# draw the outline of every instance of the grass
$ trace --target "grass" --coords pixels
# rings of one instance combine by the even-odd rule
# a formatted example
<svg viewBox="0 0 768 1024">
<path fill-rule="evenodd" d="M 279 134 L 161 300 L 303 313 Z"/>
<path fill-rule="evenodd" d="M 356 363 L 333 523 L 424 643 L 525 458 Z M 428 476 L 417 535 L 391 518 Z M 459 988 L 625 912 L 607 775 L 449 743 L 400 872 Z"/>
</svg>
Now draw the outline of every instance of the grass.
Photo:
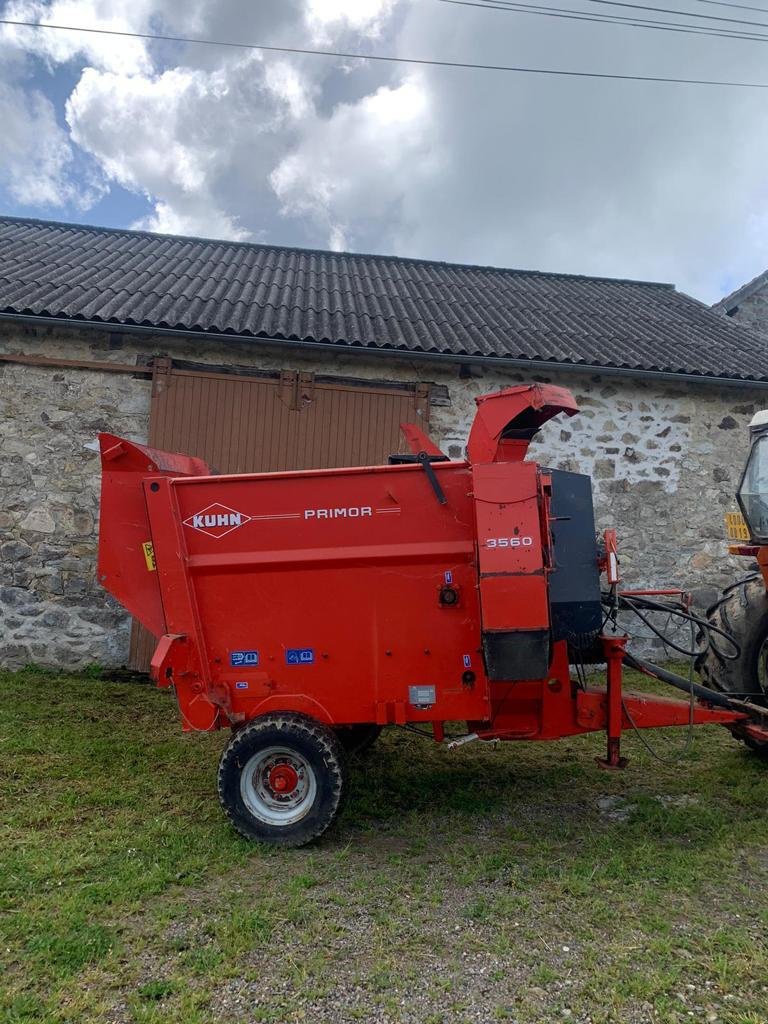
<svg viewBox="0 0 768 1024">
<path fill-rule="evenodd" d="M 462 1021 L 704 1022 L 763 1024 L 768 1018 L 768 768 L 718 728 L 697 729 L 691 755 L 676 768 L 655 762 L 630 734 L 624 742 L 632 764 L 624 773 L 603 773 L 594 762 L 601 736 L 548 744 L 469 745 L 452 753 L 402 731 L 390 731 L 354 770 L 351 797 L 338 827 L 315 847 L 282 853 L 249 845 L 228 827 L 214 794 L 215 766 L 226 735 L 182 735 L 169 694 L 146 687 L 31 671 L 0 677 L 0 1023 L 63 1022 L 380 1021 L 444 1024 Z M 682 732 L 648 736 L 668 753 L 683 742 Z"/>
</svg>

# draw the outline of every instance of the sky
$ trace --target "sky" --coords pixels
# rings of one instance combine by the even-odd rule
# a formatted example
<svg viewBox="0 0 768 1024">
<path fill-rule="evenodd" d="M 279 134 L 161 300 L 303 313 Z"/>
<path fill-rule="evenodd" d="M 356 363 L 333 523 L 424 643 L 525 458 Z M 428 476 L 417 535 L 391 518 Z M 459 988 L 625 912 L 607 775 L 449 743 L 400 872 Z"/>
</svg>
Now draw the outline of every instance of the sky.
<svg viewBox="0 0 768 1024">
<path fill-rule="evenodd" d="M 0 26 L 0 213 L 180 234 L 582 274 L 666 281 L 708 303 L 768 269 L 768 91 L 554 77 L 383 63 Z M 767 44 L 583 22 L 424 0 L 121 0 L 0 0 L 2 18 L 295 47 L 626 74 L 768 82 Z M 748 0 L 766 15 L 689 0 L 649 0 L 653 5 L 691 13 L 768 20 L 768 0 Z M 597 11 L 596 0 L 542 0 L 552 6 Z"/>
</svg>

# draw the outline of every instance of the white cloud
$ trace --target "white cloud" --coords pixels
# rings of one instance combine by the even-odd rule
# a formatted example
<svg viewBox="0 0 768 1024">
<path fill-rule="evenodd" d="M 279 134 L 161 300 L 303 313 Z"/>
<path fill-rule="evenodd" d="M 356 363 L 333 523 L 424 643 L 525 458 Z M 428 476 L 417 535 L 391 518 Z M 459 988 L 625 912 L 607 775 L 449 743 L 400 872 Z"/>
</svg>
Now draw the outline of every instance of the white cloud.
<svg viewBox="0 0 768 1024">
<path fill-rule="evenodd" d="M 351 244 L 354 248 L 450 260 L 671 281 L 704 299 L 715 300 L 727 281 L 736 283 L 764 269 L 768 254 L 763 227 L 768 221 L 768 116 L 762 92 L 581 80 L 428 68 L 419 71 L 419 94 L 427 116 L 393 126 L 373 97 L 395 95 L 414 72 L 394 70 L 392 85 L 335 108 L 329 117 L 306 125 L 300 140 L 270 176 L 286 216 L 312 220 L 324 233 L 326 244 Z M 765 79 L 761 47 L 589 25 L 555 24 L 489 11 L 427 9 L 422 3 L 409 5 L 389 49 L 401 54 L 505 64 L 758 81 Z"/>
<path fill-rule="evenodd" d="M 226 124 L 238 115 L 232 110 L 232 81 L 223 71 L 210 73 L 178 67 L 152 77 L 124 75 L 87 68 L 66 104 L 66 114 L 73 140 L 96 159 L 108 177 L 128 189 L 143 193 L 155 202 L 155 212 L 144 224 L 155 230 L 241 238 L 248 234 L 217 203 L 216 184 L 226 167 L 231 139 Z M 242 69 L 257 62 L 249 58 L 240 63 Z"/>
<path fill-rule="evenodd" d="M 305 17 L 316 43 L 328 43 L 338 32 L 348 30 L 375 39 L 380 36 L 398 0 L 306 0 Z"/>
<path fill-rule="evenodd" d="M 183 198 L 178 198 L 173 206 L 163 201 L 156 202 L 151 214 L 134 222 L 130 226 L 135 229 L 170 234 L 227 239 L 235 241 L 251 240 L 251 232 L 238 225 L 235 219 L 220 210 L 211 207 L 201 210 L 200 205 L 193 200 L 188 202 Z"/>
<path fill-rule="evenodd" d="M 319 117 L 303 127 L 302 137 L 292 152 L 280 162 L 270 176 L 270 181 L 281 202 L 282 213 L 295 217 L 311 217 L 326 233 L 325 243 L 336 249 L 355 243 L 361 230 L 374 224 L 381 240 L 387 234 L 386 220 L 401 225 L 401 200 L 406 190 L 431 182 L 439 171 L 441 158 L 435 147 L 431 129 L 431 109 L 429 96 L 420 75 L 413 73 L 396 88 L 384 86 L 353 104 L 339 104 L 328 119 Z"/>
<path fill-rule="evenodd" d="M 38 90 L 28 90 L 0 81 L 0 122 L 3 126 L 3 140 L 0 152 L 0 177 L 10 193 L 19 203 L 29 206 L 60 206 L 74 197 L 75 190 L 68 178 L 68 169 L 72 159 L 72 153 L 66 134 L 57 124 L 51 103 Z"/>
<path fill-rule="evenodd" d="M 91 66 L 131 74 L 146 73 L 152 69 L 145 41 L 82 32 L 2 26 L 3 37 L 46 60 L 51 66 L 81 60 Z M 7 0 L 3 17 L 13 20 L 68 26 L 77 26 L 135 32 L 145 32 L 149 30 L 151 15 L 156 6 L 155 0 L 131 0 L 127 3 L 116 0 L 53 0 L 49 3 L 38 0 Z"/>
<path fill-rule="evenodd" d="M 77 196 L 70 172 L 76 143 L 108 179 L 148 198 L 154 212 L 141 223 L 158 230 L 396 253 L 449 260 L 670 280 L 706 299 L 764 269 L 768 218 L 768 116 L 763 93 L 515 75 L 330 60 L 308 56 L 245 55 L 212 47 L 173 47 L 52 32 L 6 30 L 38 64 L 83 69 L 66 105 L 69 139 L 36 84 L 24 87 L 0 65 L 7 140 L 0 170 L 17 200 L 43 205 Z M 760 45 L 569 22 L 407 0 L 282 0 L 274 4 L 249 4 L 242 0 L 132 0 L 9 0 L 8 16 L 186 33 L 283 45 L 328 43 L 412 55 L 531 66 L 763 80 Z"/>
<path fill-rule="evenodd" d="M 0 39 L 0 123 L 2 127 L 2 143 L 0 147 L 0 182 L 12 198 L 24 207 L 53 208 L 73 204 L 85 210 L 101 195 L 101 185 L 93 179 L 75 181 L 73 174 L 74 156 L 67 132 L 58 123 L 53 105 L 41 90 L 30 85 L 28 60 L 15 48 Z"/>
<path fill-rule="evenodd" d="M 222 75 L 210 75 L 186 69 L 171 69 L 156 77 L 128 76 L 86 68 L 66 105 L 66 115 L 74 140 L 97 157 L 107 175 L 126 188 L 141 189 L 155 195 L 163 186 L 188 194 L 204 187 L 217 154 L 209 147 L 201 146 L 188 117 L 207 104 L 215 104 L 226 95 L 226 84 Z"/>
<path fill-rule="evenodd" d="M 716 299 L 725 266 L 741 280 L 764 268 L 765 248 L 757 249 L 749 238 L 749 221 L 768 214 L 765 168 L 768 164 L 768 110 L 761 92 L 640 83 L 584 81 L 518 75 L 425 70 L 434 110 L 433 127 L 450 156 L 438 181 L 408 189 L 402 229 L 394 243 L 401 250 L 435 258 L 668 281 L 704 299 Z M 459 33 L 463 57 L 491 62 L 691 77 L 765 81 L 762 47 L 608 27 L 563 25 L 545 31 L 539 19 L 475 12 L 449 25 L 432 21 L 415 9 L 400 43 L 414 53 L 429 45 L 435 54 L 454 53 Z"/>
<path fill-rule="evenodd" d="M 215 71 L 178 66 L 153 76 L 126 75 L 86 68 L 65 106 L 73 140 L 96 159 L 106 175 L 123 187 L 147 195 L 155 204 L 154 214 L 141 224 L 156 230 L 243 239 L 259 230 L 253 219 L 259 208 L 247 210 L 248 194 L 255 200 L 267 191 L 266 178 L 293 125 L 311 110 L 311 95 L 298 70 L 282 62 L 271 62 L 266 68 L 258 54 L 248 54 L 220 65 Z M 251 223 L 247 229 L 239 223 L 239 214 L 247 212 Z"/>
<path fill-rule="evenodd" d="M 288 107 L 287 113 L 294 119 L 299 119 L 311 114 L 313 108 L 311 91 L 307 82 L 298 69 L 286 61 L 273 59 L 266 64 L 264 70 L 264 78 L 265 84 L 278 101 L 283 101 Z"/>
</svg>

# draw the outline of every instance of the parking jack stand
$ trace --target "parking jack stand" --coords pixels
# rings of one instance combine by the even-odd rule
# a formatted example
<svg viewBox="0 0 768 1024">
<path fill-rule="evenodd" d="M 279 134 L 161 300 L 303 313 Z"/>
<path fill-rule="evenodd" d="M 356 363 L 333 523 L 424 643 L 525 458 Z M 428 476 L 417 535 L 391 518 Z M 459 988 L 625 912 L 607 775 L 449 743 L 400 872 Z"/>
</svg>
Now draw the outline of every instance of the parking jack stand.
<svg viewBox="0 0 768 1024">
<path fill-rule="evenodd" d="M 625 635 L 605 636 L 601 637 L 607 664 L 607 718 L 606 722 L 607 744 L 607 757 L 597 759 L 599 766 L 609 770 L 617 770 L 626 767 L 628 760 L 620 755 L 620 747 L 623 719 L 622 680 L 623 660 L 628 639 Z"/>
</svg>

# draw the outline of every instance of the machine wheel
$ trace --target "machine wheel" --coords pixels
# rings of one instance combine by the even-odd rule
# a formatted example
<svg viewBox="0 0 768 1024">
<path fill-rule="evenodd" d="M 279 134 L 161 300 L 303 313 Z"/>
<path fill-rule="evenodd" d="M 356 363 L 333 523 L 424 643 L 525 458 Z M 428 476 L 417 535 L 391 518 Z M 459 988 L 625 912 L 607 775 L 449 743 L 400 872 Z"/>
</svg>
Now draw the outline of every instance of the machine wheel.
<svg viewBox="0 0 768 1024">
<path fill-rule="evenodd" d="M 226 813 L 239 833 L 249 839 L 286 847 L 302 846 L 319 837 L 333 823 L 340 809 L 346 785 L 343 751 L 333 730 L 301 714 L 269 714 L 256 719 L 235 733 L 222 754 L 218 774 L 218 794 Z"/>
<path fill-rule="evenodd" d="M 741 648 L 740 656 L 734 660 L 724 659 L 712 645 L 697 657 L 696 667 L 704 684 L 712 689 L 728 693 L 751 694 L 764 700 L 768 695 L 768 595 L 762 576 L 756 575 L 743 580 L 729 588 L 721 599 L 708 609 L 707 617 L 711 623 L 731 635 Z M 738 737 L 762 757 L 768 758 L 768 743 L 760 743 L 748 737 Z M 715 634 L 713 643 L 722 650 L 727 649 L 727 642 Z"/>
<path fill-rule="evenodd" d="M 362 755 L 370 749 L 379 737 L 382 731 L 382 726 L 364 723 L 340 727 L 334 730 L 346 754 L 350 757 Z"/>
</svg>

